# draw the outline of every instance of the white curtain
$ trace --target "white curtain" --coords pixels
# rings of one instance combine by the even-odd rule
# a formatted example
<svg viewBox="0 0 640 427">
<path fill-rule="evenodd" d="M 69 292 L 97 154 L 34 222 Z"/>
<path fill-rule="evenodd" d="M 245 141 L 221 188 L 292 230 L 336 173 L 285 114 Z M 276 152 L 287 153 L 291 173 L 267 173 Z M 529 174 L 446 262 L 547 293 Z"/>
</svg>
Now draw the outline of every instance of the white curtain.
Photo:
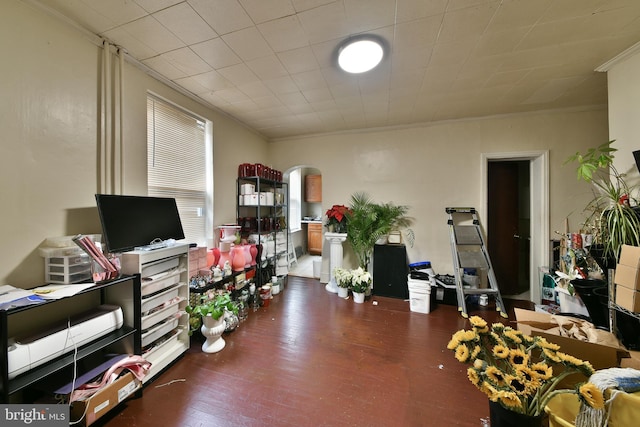
<svg viewBox="0 0 640 427">
<path fill-rule="evenodd" d="M 103 194 L 122 194 L 124 173 L 123 164 L 122 106 L 123 96 L 123 76 L 124 52 L 118 47 L 104 40 L 102 45 L 103 49 L 101 73 L 100 125 L 99 156 L 99 174 L 98 191 Z"/>
</svg>

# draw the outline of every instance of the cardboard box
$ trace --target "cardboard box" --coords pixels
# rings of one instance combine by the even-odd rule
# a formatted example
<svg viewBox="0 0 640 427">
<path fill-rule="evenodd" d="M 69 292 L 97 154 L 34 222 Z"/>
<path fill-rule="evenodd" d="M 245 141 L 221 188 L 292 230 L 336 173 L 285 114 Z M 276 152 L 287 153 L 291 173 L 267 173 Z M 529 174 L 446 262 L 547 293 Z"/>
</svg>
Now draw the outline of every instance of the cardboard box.
<svg viewBox="0 0 640 427">
<path fill-rule="evenodd" d="M 619 264 L 627 266 L 636 269 L 640 269 L 640 247 L 626 245 L 622 245 L 621 250 L 619 261 Z"/>
<path fill-rule="evenodd" d="M 621 284 L 616 284 L 616 288 L 615 303 L 620 306 L 632 312 L 640 313 L 640 292 L 634 289 L 631 289 L 625 286 L 619 285 Z"/>
<path fill-rule="evenodd" d="M 616 267 L 614 279 L 614 283 L 625 287 L 631 289 L 636 290 L 640 290 L 640 269 L 626 265 L 622 264 L 618 264 Z"/>
<path fill-rule="evenodd" d="M 78 422 L 78 425 L 85 427 L 89 426 L 131 395 L 140 388 L 141 383 L 130 371 L 125 374 L 93 395 L 86 400 L 73 402 L 70 409 L 71 419 L 73 423 Z"/>
<path fill-rule="evenodd" d="M 556 316 L 546 313 L 541 313 L 518 308 L 514 308 L 515 315 L 518 329 L 527 335 L 540 336 L 560 346 L 560 351 L 591 363 L 595 370 L 620 366 L 621 359 L 630 357 L 629 353 L 611 333 L 593 328 L 593 336 L 597 337 L 597 342 L 583 341 L 565 336 L 560 336 L 558 331 L 559 327 L 553 317 L 564 318 L 564 316 Z"/>
<path fill-rule="evenodd" d="M 629 351 L 630 357 L 621 359 L 620 367 L 625 368 L 632 368 L 638 370 L 640 370 L 640 351 Z"/>
</svg>

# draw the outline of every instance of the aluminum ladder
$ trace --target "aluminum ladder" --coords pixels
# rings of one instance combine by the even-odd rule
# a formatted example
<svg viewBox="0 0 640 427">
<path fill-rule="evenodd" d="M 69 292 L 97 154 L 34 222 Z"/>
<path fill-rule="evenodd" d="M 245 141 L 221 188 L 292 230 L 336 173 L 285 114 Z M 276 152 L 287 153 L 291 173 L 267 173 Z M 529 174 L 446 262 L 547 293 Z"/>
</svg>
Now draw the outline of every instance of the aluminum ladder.
<svg viewBox="0 0 640 427">
<path fill-rule="evenodd" d="M 496 309 L 502 317 L 508 318 L 493 269 L 475 208 L 467 207 L 448 207 L 444 209 L 448 215 L 448 220 L 457 296 L 458 309 L 463 317 L 467 318 L 466 295 L 483 295 L 492 296 L 495 300 Z M 476 289 L 463 286 L 463 274 L 464 268 L 478 268 L 486 271 L 489 287 Z"/>
</svg>

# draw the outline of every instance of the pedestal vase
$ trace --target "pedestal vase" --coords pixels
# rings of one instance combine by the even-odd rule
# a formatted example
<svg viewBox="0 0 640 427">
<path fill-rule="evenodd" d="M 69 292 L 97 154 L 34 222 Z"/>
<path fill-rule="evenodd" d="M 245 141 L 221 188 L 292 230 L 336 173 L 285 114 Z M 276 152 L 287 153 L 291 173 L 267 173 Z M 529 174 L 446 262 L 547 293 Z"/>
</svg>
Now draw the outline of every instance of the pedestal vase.
<svg viewBox="0 0 640 427">
<path fill-rule="evenodd" d="M 201 333 L 206 339 L 202 346 L 202 351 L 208 353 L 214 353 L 220 351 L 225 347 L 226 343 L 222 337 L 222 335 L 227 327 L 223 317 L 219 319 L 215 319 L 211 316 L 203 316 L 202 319 Z"/>
<path fill-rule="evenodd" d="M 330 262 L 329 266 L 330 276 L 330 280 L 325 287 L 326 290 L 333 293 L 338 293 L 338 288 L 337 283 L 333 272 L 336 267 L 342 267 L 343 257 L 343 249 L 342 245 L 347 237 L 347 233 L 332 233 L 328 232 L 324 234 L 327 241 L 328 240 L 330 244 Z"/>
</svg>

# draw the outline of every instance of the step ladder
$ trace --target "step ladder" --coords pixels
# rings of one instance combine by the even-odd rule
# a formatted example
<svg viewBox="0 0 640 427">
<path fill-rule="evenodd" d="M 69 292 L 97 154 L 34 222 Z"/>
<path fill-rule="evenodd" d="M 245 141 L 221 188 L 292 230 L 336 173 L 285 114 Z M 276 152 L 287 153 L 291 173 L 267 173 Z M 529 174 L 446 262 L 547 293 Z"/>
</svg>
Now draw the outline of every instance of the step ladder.
<svg viewBox="0 0 640 427">
<path fill-rule="evenodd" d="M 294 265 L 297 266 L 297 256 L 295 252 L 294 244 L 293 243 L 291 234 L 289 232 L 288 239 L 287 260 L 287 265 L 288 269 L 291 269 Z"/>
<path fill-rule="evenodd" d="M 508 318 L 492 266 L 475 208 L 467 207 L 448 207 L 444 209 L 448 215 L 448 220 L 457 296 L 458 309 L 463 317 L 467 318 L 466 295 L 485 295 L 494 297 L 496 308 L 500 313 L 502 317 Z M 486 270 L 489 288 L 476 289 L 463 286 L 463 272 L 465 268 L 476 268 Z"/>
</svg>

